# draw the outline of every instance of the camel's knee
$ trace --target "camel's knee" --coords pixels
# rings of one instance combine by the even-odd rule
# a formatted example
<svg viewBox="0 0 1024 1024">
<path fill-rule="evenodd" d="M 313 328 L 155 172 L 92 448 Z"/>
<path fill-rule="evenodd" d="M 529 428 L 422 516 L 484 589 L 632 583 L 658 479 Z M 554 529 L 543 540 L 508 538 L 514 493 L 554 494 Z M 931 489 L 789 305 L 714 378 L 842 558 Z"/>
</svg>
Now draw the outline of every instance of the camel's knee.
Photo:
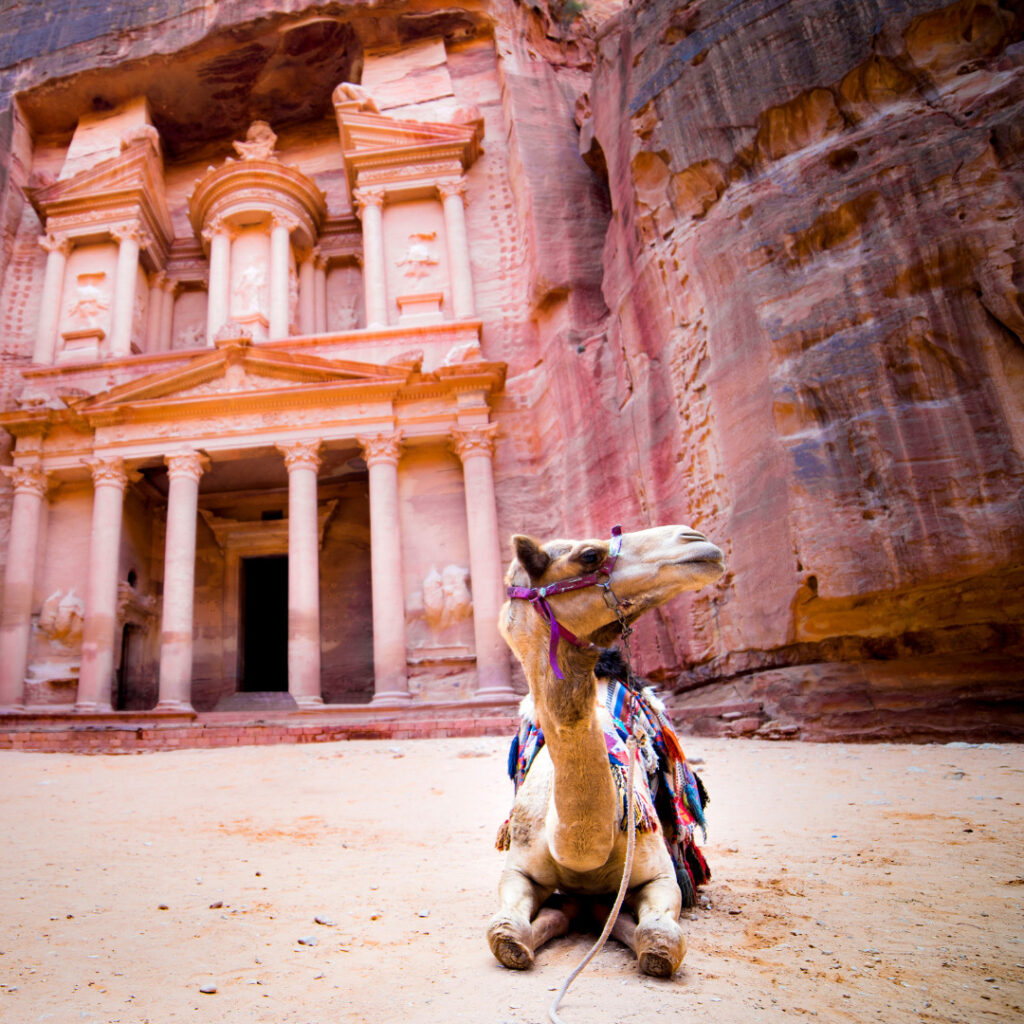
<svg viewBox="0 0 1024 1024">
<path fill-rule="evenodd" d="M 686 945 L 682 930 L 676 921 L 668 918 L 661 918 L 653 920 L 645 920 L 638 924 L 633 935 L 633 947 L 638 959 L 638 965 L 643 973 L 661 977 L 670 977 L 681 964 L 686 952 Z"/>
</svg>

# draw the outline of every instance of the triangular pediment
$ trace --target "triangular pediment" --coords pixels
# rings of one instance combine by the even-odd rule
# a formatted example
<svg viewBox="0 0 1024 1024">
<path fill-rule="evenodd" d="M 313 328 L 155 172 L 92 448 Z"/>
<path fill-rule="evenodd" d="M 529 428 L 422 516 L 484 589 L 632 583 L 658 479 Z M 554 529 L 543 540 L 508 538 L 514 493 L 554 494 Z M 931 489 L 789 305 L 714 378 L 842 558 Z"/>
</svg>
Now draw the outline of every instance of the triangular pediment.
<svg viewBox="0 0 1024 1024">
<path fill-rule="evenodd" d="M 400 385 L 408 380 L 414 369 L 406 366 L 384 366 L 353 361 L 323 359 L 309 355 L 255 348 L 249 345 L 230 345 L 195 357 L 173 369 L 144 376 L 118 386 L 108 391 L 69 403 L 81 415 L 88 417 L 105 415 L 130 406 L 172 404 L 206 404 L 212 399 L 256 398 L 260 395 L 305 388 L 353 385 Z"/>
</svg>

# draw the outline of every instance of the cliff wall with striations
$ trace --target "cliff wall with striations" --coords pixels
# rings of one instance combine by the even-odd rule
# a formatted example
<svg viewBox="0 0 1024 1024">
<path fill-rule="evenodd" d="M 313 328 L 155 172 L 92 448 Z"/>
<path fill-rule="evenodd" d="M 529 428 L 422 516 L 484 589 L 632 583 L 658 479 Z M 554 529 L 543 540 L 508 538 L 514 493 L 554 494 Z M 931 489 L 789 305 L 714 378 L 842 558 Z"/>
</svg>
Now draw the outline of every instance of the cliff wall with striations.
<svg viewBox="0 0 1024 1024">
<path fill-rule="evenodd" d="M 1020 8 L 1009 3 L 852 0 L 682 0 L 634 3 L 596 31 L 593 79 L 580 101 L 581 145 L 590 165 L 606 169 L 612 216 L 603 246 L 603 295 L 609 310 L 606 344 L 623 404 L 616 439 L 602 448 L 606 466 L 627 466 L 640 518 L 689 521 L 725 547 L 731 572 L 714 591 L 675 604 L 645 638 L 645 667 L 675 687 L 675 702 L 699 728 L 772 734 L 798 726 L 804 736 L 1020 735 L 1024 606 L 1024 248 L 1024 47 Z M 608 522 L 623 515 L 620 494 L 592 497 Z"/>
</svg>

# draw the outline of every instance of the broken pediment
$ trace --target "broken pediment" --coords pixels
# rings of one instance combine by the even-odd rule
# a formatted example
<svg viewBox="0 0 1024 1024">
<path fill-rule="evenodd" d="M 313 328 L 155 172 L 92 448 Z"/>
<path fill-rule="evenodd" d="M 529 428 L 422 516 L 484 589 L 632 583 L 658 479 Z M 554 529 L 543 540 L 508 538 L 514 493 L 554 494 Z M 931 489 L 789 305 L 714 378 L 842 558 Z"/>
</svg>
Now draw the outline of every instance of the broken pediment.
<svg viewBox="0 0 1024 1024">
<path fill-rule="evenodd" d="M 101 161 L 67 178 L 28 186 L 25 190 L 36 212 L 48 231 L 54 234 L 63 234 L 77 241 L 87 241 L 103 237 L 125 221 L 137 221 L 144 230 L 147 242 L 158 249 L 157 265 L 163 265 L 173 237 L 173 230 L 165 196 L 162 164 L 155 129 L 136 131 L 126 137 L 120 155 Z"/>
<path fill-rule="evenodd" d="M 395 119 L 369 109 L 367 103 L 349 98 L 340 87 L 335 94 L 335 110 L 350 186 L 399 182 L 413 175 L 434 179 L 439 174 L 463 173 L 478 158 L 483 132 L 482 120 L 465 123 L 439 123 Z"/>
</svg>

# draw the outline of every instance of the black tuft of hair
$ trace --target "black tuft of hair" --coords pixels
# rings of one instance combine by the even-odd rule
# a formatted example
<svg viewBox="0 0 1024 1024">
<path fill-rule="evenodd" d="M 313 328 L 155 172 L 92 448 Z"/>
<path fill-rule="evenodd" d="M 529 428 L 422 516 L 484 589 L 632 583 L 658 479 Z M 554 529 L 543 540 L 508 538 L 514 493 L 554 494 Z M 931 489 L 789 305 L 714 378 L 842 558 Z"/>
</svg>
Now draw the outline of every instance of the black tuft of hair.
<svg viewBox="0 0 1024 1024">
<path fill-rule="evenodd" d="M 627 668 L 621 653 L 617 648 L 609 648 L 601 651 L 597 664 L 594 670 L 595 674 L 598 678 L 609 678 L 625 680 L 627 675 Z"/>
</svg>

